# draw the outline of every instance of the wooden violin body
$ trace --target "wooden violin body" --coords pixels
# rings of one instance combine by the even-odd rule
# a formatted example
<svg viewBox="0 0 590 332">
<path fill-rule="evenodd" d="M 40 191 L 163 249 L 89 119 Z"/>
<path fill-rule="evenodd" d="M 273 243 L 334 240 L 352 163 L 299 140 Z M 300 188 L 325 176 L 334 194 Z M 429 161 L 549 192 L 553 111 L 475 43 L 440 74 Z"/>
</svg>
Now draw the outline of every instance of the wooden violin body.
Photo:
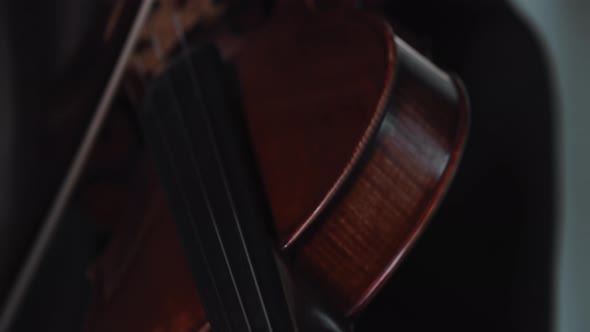
<svg viewBox="0 0 590 332">
<path fill-rule="evenodd" d="M 456 166 L 467 128 L 466 101 L 460 86 L 449 76 L 436 68 L 394 36 L 386 22 L 362 13 L 344 11 L 308 19 L 304 27 L 278 28 L 282 37 L 261 35 L 261 47 L 254 41 L 238 60 L 238 68 L 246 114 L 255 151 L 275 219 L 275 225 L 282 248 L 289 252 L 297 266 L 310 271 L 341 309 L 350 314 L 357 313 L 388 277 L 398 260 L 421 229 L 444 191 Z M 283 59 L 289 54 L 299 60 L 295 64 L 285 63 Z M 296 45 L 291 40 L 303 40 Z"/>
<path fill-rule="evenodd" d="M 422 230 L 450 183 L 465 142 L 468 124 L 468 104 L 461 82 L 437 68 L 397 37 L 384 19 L 356 10 L 344 8 L 315 13 L 292 7 L 288 16 L 280 15 L 250 37 L 227 62 L 235 70 L 249 136 L 272 214 L 277 244 L 290 270 L 298 271 L 337 310 L 349 316 L 357 314 L 385 283 Z M 90 273 L 99 293 L 88 315 L 88 331 L 191 331 L 209 328 L 165 199 L 150 162 L 141 162 L 125 193 L 138 193 L 139 213 L 120 213 L 130 220 L 110 221 L 114 236 Z M 87 189 L 87 197 L 106 194 L 91 187 Z"/>
</svg>

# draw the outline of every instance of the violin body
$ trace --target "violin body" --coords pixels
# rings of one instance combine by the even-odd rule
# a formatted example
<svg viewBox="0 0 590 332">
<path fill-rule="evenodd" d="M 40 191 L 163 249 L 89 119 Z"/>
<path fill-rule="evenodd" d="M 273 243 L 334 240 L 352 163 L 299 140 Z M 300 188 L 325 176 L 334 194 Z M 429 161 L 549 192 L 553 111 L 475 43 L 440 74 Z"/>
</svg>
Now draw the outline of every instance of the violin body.
<svg viewBox="0 0 590 332">
<path fill-rule="evenodd" d="M 302 275 L 309 285 L 338 311 L 350 317 L 359 313 L 386 282 L 425 226 L 453 177 L 466 139 L 468 124 L 468 105 L 466 93 L 459 80 L 437 68 L 395 35 L 388 22 L 378 16 L 349 8 L 341 8 L 313 13 L 301 7 L 291 7 L 288 16 L 278 15 L 246 40 L 226 61 L 235 73 L 247 130 L 271 213 L 276 245 L 289 269 Z M 119 217 L 110 216 L 111 240 L 89 273 L 98 293 L 88 315 L 88 331 L 189 331 L 210 329 L 199 297 L 164 194 L 149 157 L 144 154 L 125 189 L 118 188 L 119 195 L 135 195 L 135 213 L 129 213 L 130 207 L 118 205 Z M 90 186 L 84 191 L 89 203 L 110 193 Z"/>
<path fill-rule="evenodd" d="M 349 314 L 356 314 L 383 284 L 424 225 L 452 177 L 464 144 L 467 127 L 467 101 L 460 83 L 430 64 L 395 36 L 385 20 L 364 13 L 344 10 L 308 19 L 304 28 L 273 28 L 272 33 L 280 32 L 280 37 L 262 35 L 260 39 L 266 46 L 258 46 L 254 40 L 237 61 L 247 122 L 272 211 L 280 246 L 289 253 L 298 269 L 309 271 L 340 309 Z M 285 64 L 283 56 L 297 53 L 298 65 Z M 297 45 L 291 40 L 304 40 Z"/>
</svg>

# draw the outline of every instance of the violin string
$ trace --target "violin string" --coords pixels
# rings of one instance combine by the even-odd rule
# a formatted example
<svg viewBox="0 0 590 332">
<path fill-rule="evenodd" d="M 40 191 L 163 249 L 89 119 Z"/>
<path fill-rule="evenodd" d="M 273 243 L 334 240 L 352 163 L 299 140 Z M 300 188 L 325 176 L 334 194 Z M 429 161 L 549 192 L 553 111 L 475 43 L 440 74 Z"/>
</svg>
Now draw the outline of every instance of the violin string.
<svg viewBox="0 0 590 332">
<path fill-rule="evenodd" d="M 214 151 L 214 158 L 219 168 L 224 188 L 231 210 L 236 228 L 240 237 L 241 244 L 244 250 L 250 273 L 252 274 L 255 287 L 261 305 L 268 331 L 273 331 L 266 305 L 260 289 L 259 281 L 248 251 L 246 245 L 243 232 L 237 216 L 235 205 L 228 185 L 228 181 L 224 170 L 222 164 L 218 147 L 213 134 L 211 121 L 206 111 L 205 113 L 202 92 L 199 88 L 198 80 L 195 74 L 195 68 L 192 60 L 189 54 L 189 49 L 187 40 L 178 15 L 173 15 L 173 21 L 177 37 L 185 54 L 184 55 L 190 68 L 189 72 L 194 90 L 197 95 L 197 99 L 201 105 L 199 113 L 206 126 L 208 135 Z M 239 298 L 239 291 L 236 289 Z"/>
<path fill-rule="evenodd" d="M 239 303 L 241 311 L 244 316 L 248 331 L 252 331 L 250 321 L 245 308 L 243 297 L 238 288 L 233 270 L 226 253 L 222 238 L 218 229 L 217 220 L 214 215 L 208 195 L 203 183 L 200 179 L 202 179 L 197 160 L 192 152 L 191 148 L 190 156 L 198 175 L 200 184 L 200 188 L 206 198 L 206 202 L 216 235 L 222 252 L 224 257 L 225 264 L 229 272 L 231 281 Z M 199 113 L 204 113 L 204 105 L 201 92 L 194 78 L 192 62 L 190 62 L 190 57 L 186 40 L 178 15 L 172 15 L 172 22 L 175 29 L 177 40 L 180 42 L 182 54 L 185 58 L 189 68 L 188 72 L 190 73 L 192 87 L 197 95 L 195 99 L 198 101 L 199 105 L 198 109 L 203 111 Z M 187 129 L 185 126 L 185 120 L 181 112 L 177 112 L 180 122 L 183 126 L 183 133 L 186 137 L 187 141 L 191 145 L 190 139 L 187 135 Z M 211 134 L 208 121 L 205 121 L 208 133 Z M 210 142 L 215 145 L 212 135 L 209 135 Z M 223 172 L 220 172 L 223 178 Z"/>
<path fill-rule="evenodd" d="M 199 253 L 206 263 L 206 269 L 213 286 L 216 295 L 223 310 L 222 314 L 224 318 L 227 327 L 231 330 L 233 330 L 232 326 L 229 322 L 224 302 L 220 300 L 221 296 L 210 267 L 211 265 L 207 257 L 204 253 L 201 238 L 196 226 L 196 221 L 190 209 L 187 209 L 189 216 L 191 228 L 195 236 L 199 239 L 198 243 L 199 247 Z M 176 115 L 181 117 L 179 109 L 180 105 L 174 91 L 170 78 L 165 73 L 162 76 L 166 83 L 165 85 L 168 89 L 168 95 L 171 96 L 172 105 Z M 194 157 L 191 152 L 190 157 L 194 167 L 197 172 L 197 176 L 201 190 L 205 199 L 209 214 L 214 220 L 214 217 L 207 194 L 203 189 L 202 179 L 198 165 Z M 152 46 L 157 59 L 161 61 L 163 58 L 159 40 L 155 35 L 152 35 Z M 166 139 L 161 139 L 169 157 L 173 155 Z M 162 138 L 165 137 L 164 130 L 158 120 L 154 121 Z M 181 191 L 181 195 L 186 207 L 191 205 L 184 191 Z M 175 168 L 174 174 L 180 174 L 172 158 L 168 157 L 172 168 Z M 229 266 L 228 261 L 224 251 L 225 264 Z M 219 232 L 215 226 L 216 233 L 219 240 Z M 179 183 L 178 175 L 175 175 L 176 182 Z M 184 137 L 187 133 L 183 131 Z M 233 274 L 232 279 L 233 282 Z"/>
</svg>

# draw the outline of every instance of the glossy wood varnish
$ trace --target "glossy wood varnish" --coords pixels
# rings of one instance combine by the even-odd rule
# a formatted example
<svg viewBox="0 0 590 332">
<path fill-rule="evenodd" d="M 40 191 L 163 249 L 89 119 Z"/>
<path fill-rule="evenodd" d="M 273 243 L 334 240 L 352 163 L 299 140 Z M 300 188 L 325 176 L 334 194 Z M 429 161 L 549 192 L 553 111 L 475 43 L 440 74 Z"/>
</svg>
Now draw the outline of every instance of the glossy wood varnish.
<svg viewBox="0 0 590 332">
<path fill-rule="evenodd" d="M 465 99 L 451 78 L 412 50 L 402 41 L 394 42 L 394 35 L 385 22 L 359 12 L 344 10 L 331 13 L 331 17 L 309 14 L 304 26 L 289 26 L 289 22 L 282 22 L 248 46 L 237 58 L 245 110 L 254 148 L 272 209 L 281 246 L 290 251 L 296 265 L 311 273 L 336 305 L 351 315 L 361 309 L 383 284 L 424 225 L 451 177 L 464 142 L 467 124 Z M 296 64 L 284 62 L 290 56 L 297 56 Z"/>
<path fill-rule="evenodd" d="M 451 180 L 464 144 L 467 128 L 467 100 L 460 84 L 396 40 L 385 20 L 355 10 L 338 9 L 321 13 L 292 12 L 288 19 L 278 17 L 252 38 L 233 60 L 241 88 L 241 98 L 253 147 L 274 219 L 278 246 L 283 249 L 286 263 L 301 272 L 325 298 L 347 315 L 353 315 L 363 308 L 383 285 L 418 236 Z M 90 273 L 99 291 L 88 317 L 88 331 L 189 331 L 209 328 L 163 195 L 148 163 L 144 163 L 137 175 L 153 181 L 145 184 L 144 209 L 137 225 L 118 228 L 111 242 Z"/>
<path fill-rule="evenodd" d="M 305 235 L 293 253 L 295 265 L 311 273 L 334 304 L 351 315 L 362 309 L 386 281 L 417 237 L 442 197 L 454 173 L 465 141 L 467 129 L 467 104 L 464 94 L 451 78 L 434 67 L 422 67 L 416 72 L 414 67 L 424 66 L 421 62 L 405 56 L 397 58 L 400 62 L 390 104 L 376 136 L 367 148 L 364 158 L 337 197 L 316 221 L 317 225 Z M 423 69 L 430 81 L 421 81 L 420 73 Z M 433 89 L 434 85 L 446 88 L 439 90 Z"/>
<path fill-rule="evenodd" d="M 309 226 L 342 183 L 359 157 L 366 142 L 376 130 L 385 110 L 393 82 L 395 61 L 392 33 L 385 21 L 358 11 L 340 10 L 319 15 L 311 13 L 304 8 L 294 6 L 286 21 L 281 15 L 245 46 L 236 58 L 236 68 L 241 88 L 242 101 L 255 152 L 273 210 L 281 246 L 288 247 Z"/>
</svg>

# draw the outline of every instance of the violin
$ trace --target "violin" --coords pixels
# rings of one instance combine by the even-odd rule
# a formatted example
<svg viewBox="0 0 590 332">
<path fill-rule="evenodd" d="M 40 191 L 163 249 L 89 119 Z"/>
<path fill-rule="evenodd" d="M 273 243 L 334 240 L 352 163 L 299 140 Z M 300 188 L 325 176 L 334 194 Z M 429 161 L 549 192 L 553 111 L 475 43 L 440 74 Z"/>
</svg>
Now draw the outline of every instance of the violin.
<svg viewBox="0 0 590 332">
<path fill-rule="evenodd" d="M 467 94 L 459 78 L 440 69 L 396 35 L 389 21 L 378 14 L 346 3 L 283 1 L 270 10 L 269 18 L 260 18 L 261 9 L 238 19 L 244 31 L 236 32 L 226 26 L 228 8 L 207 1 L 161 2 L 154 7 L 150 1 L 142 2 L 124 69 L 117 98 L 124 101 L 112 105 L 102 133 L 94 146 L 76 193 L 97 224 L 110 232 L 110 238 L 87 274 L 97 292 L 87 313 L 87 331 L 172 331 L 241 330 L 261 331 L 250 315 L 214 309 L 212 290 L 206 286 L 215 283 L 223 292 L 230 283 L 211 277 L 208 284 L 201 270 L 214 271 L 221 252 L 243 250 L 219 269 L 237 272 L 233 287 L 248 293 L 247 282 L 261 286 L 267 297 L 277 297 L 276 306 L 261 306 L 260 311 L 278 312 L 265 330 L 350 330 L 354 319 L 385 284 L 423 230 L 451 182 L 467 137 L 469 110 Z M 335 327 L 299 325 L 287 298 L 303 288 L 307 307 L 317 307 Z M 209 246 L 205 223 L 210 221 L 212 229 L 229 228 L 221 216 L 241 213 L 254 219 L 237 226 L 248 230 L 241 250 L 232 241 L 230 229 Z M 229 198 L 238 208 L 219 199 L 212 202 L 215 212 L 201 218 L 196 206 L 215 196 L 214 189 L 228 173 Z M 193 212 L 192 222 L 204 239 L 191 238 L 181 218 Z M 260 267 L 241 268 L 240 257 L 259 257 Z M 165 113 L 175 102 L 183 105 L 178 122 Z M 203 118 L 192 117 L 201 99 L 210 109 Z M 248 296 L 241 305 L 243 312 L 257 312 Z M 200 91 L 185 88 L 191 80 L 189 72 L 199 80 Z M 102 174 L 122 171 L 125 175 L 109 182 Z M 222 154 L 211 167 L 205 150 Z M 286 279 L 305 285 L 288 289 L 279 282 Z M 198 177 L 188 165 L 191 153 L 197 160 Z M 239 112 L 231 122 L 223 113 Z M 226 142 L 235 132 L 244 134 Z M 227 136 L 218 128 L 231 128 Z M 195 259 L 195 250 L 205 258 Z M 227 308 L 233 307 L 220 295 Z M 246 321 L 240 325 L 234 315 Z M 198 46 L 208 51 L 192 50 Z"/>
</svg>

